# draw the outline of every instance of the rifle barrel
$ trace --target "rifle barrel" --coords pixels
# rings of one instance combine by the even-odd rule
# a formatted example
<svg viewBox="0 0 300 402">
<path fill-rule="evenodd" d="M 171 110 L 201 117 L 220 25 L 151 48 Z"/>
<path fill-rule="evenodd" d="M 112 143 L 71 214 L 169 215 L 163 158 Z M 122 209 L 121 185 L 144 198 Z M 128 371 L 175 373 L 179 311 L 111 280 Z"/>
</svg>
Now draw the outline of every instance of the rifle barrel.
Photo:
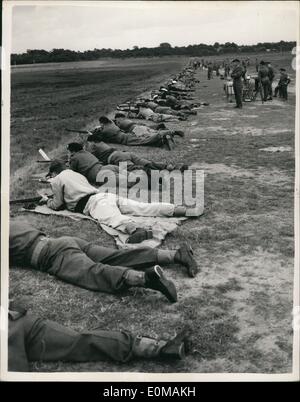
<svg viewBox="0 0 300 402">
<path fill-rule="evenodd" d="M 88 134 L 90 132 L 87 130 L 79 130 L 66 128 L 65 130 L 69 132 L 73 132 L 80 133 Z"/>
<path fill-rule="evenodd" d="M 33 202 L 40 201 L 42 198 L 42 196 L 38 196 L 36 197 L 27 198 L 12 200 L 10 200 L 10 204 L 15 204 L 22 203 Z"/>
</svg>

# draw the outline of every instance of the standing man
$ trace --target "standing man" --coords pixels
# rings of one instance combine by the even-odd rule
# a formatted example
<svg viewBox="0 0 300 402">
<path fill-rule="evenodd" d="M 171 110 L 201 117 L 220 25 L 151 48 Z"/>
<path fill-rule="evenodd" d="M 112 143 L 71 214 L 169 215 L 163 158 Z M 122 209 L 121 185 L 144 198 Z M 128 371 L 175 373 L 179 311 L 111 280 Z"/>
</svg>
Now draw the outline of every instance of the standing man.
<svg viewBox="0 0 300 402">
<path fill-rule="evenodd" d="M 235 108 L 242 108 L 242 78 L 244 71 L 238 59 L 234 59 L 232 62 L 233 66 L 233 70 L 231 74 L 231 78 L 233 78 L 233 87 L 235 96 L 236 104 Z"/>
<path fill-rule="evenodd" d="M 263 90 L 263 101 L 267 101 L 268 99 L 270 84 L 269 75 L 269 71 L 267 66 L 265 62 L 263 61 L 261 61 L 259 66 L 258 75 L 258 80 L 262 86 Z"/>
<path fill-rule="evenodd" d="M 269 93 L 268 100 L 272 100 L 273 93 L 272 90 L 272 86 L 275 74 L 274 75 L 274 70 L 270 62 L 267 62 L 268 73 L 269 81 Z"/>
<path fill-rule="evenodd" d="M 277 86 L 275 89 L 275 95 L 273 96 L 277 97 L 278 90 L 279 92 L 279 97 L 284 98 L 282 99 L 287 100 L 288 96 L 287 88 L 289 83 L 290 83 L 290 79 L 286 73 L 286 69 L 282 68 L 280 70 L 280 78 Z"/>
<path fill-rule="evenodd" d="M 208 67 L 208 74 L 207 78 L 209 81 L 212 77 L 213 70 L 213 66 L 211 62 L 209 62 Z"/>
<path fill-rule="evenodd" d="M 230 72 L 230 65 L 228 60 L 226 59 L 224 63 L 225 73 L 225 78 L 227 78 L 229 76 Z"/>
</svg>

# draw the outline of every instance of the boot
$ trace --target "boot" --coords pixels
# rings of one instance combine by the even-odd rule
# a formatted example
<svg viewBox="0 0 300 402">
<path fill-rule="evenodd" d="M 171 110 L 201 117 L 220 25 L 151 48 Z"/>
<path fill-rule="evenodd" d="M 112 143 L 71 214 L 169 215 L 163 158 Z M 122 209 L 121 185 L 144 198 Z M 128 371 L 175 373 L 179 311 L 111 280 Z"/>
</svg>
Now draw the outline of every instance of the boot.
<svg viewBox="0 0 300 402">
<path fill-rule="evenodd" d="M 163 123 L 159 123 L 156 128 L 158 130 L 166 129 L 166 125 Z"/>
<path fill-rule="evenodd" d="M 177 251 L 174 258 L 175 263 L 176 263 L 184 265 L 187 269 L 188 275 L 191 277 L 195 277 L 199 269 L 193 255 L 193 249 L 185 243 L 182 243 L 180 247 Z"/>
<path fill-rule="evenodd" d="M 185 164 L 182 164 L 179 168 L 180 171 L 183 172 L 184 172 L 184 171 L 189 169 L 189 166 Z"/>
<path fill-rule="evenodd" d="M 187 337 L 187 331 L 184 330 L 168 341 L 151 339 L 151 338 L 137 336 L 134 341 L 132 349 L 133 356 L 141 358 L 153 358 L 176 359 L 184 359 L 186 350 L 185 344 Z"/>
<path fill-rule="evenodd" d="M 136 244 L 148 239 L 152 239 L 153 238 L 153 234 L 152 230 L 147 230 L 142 228 L 138 228 L 134 233 L 129 236 L 126 243 L 132 244 L 132 243 Z"/>
<path fill-rule="evenodd" d="M 173 303 L 177 301 L 177 293 L 176 288 L 173 282 L 169 280 L 164 276 L 162 268 L 158 265 L 153 266 L 155 267 L 150 268 L 145 271 L 145 288 L 147 288 L 159 291 L 167 297 L 169 301 Z"/>
<path fill-rule="evenodd" d="M 181 130 L 175 130 L 171 133 L 175 136 L 185 137 L 184 136 L 184 132 Z"/>
<path fill-rule="evenodd" d="M 181 331 L 174 337 L 168 341 L 167 342 L 162 348 L 160 351 L 160 356 L 163 358 L 171 358 L 176 359 L 180 358 L 180 359 L 184 358 L 190 347 L 189 341 L 188 341 L 190 329 L 187 327 Z"/>
<path fill-rule="evenodd" d="M 173 143 L 172 139 L 170 135 L 165 135 L 163 138 L 163 140 L 164 146 L 165 144 L 168 150 L 172 150 L 174 148 L 173 144 L 174 146 L 174 141 Z"/>
</svg>

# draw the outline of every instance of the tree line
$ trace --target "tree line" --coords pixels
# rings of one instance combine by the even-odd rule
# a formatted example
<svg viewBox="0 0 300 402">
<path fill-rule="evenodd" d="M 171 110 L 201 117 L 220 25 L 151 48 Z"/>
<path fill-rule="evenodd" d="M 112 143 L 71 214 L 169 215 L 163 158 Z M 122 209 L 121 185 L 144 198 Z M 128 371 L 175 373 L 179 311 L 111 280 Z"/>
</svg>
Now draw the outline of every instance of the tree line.
<svg viewBox="0 0 300 402">
<path fill-rule="evenodd" d="M 82 51 L 76 51 L 65 49 L 53 49 L 49 51 L 41 49 L 31 49 L 26 51 L 26 53 L 16 54 L 11 54 L 11 65 L 57 62 L 98 60 L 97 59 L 110 57 L 115 58 L 144 57 L 152 57 L 178 55 L 196 57 L 203 57 L 213 55 L 220 55 L 228 53 L 253 53 L 269 51 L 274 52 L 278 52 L 291 51 L 296 46 L 296 42 L 281 41 L 273 43 L 269 42 L 259 43 L 255 45 L 238 45 L 232 42 L 227 42 L 223 44 L 216 42 L 212 45 L 200 44 L 177 47 L 179 46 L 172 47 L 168 42 L 161 43 L 158 47 L 141 47 L 135 46 L 131 49 L 97 49 Z"/>
</svg>

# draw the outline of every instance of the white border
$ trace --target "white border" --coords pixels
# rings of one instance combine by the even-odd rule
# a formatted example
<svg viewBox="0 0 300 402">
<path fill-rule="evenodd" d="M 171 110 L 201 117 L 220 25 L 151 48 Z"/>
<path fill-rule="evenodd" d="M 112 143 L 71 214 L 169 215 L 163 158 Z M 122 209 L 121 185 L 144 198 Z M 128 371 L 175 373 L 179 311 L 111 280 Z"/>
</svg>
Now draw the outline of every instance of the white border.
<svg viewBox="0 0 300 402">
<path fill-rule="evenodd" d="M 172 374 L 158 373 L 97 373 L 93 372 L 65 373 L 16 373 L 7 371 L 7 331 L 1 330 L 1 380 L 8 381 L 104 381 L 114 382 L 119 381 L 125 382 L 130 381 L 142 382 L 146 381 L 157 382 L 170 381 L 209 382 L 218 381 L 222 382 L 253 381 L 257 382 L 268 381 L 299 381 L 299 347 L 300 339 L 299 326 L 294 329 L 293 350 L 293 372 L 285 374 L 262 374 L 240 373 L 176 373 Z M 1 159 L 2 179 L 1 192 L 1 296 L 1 304 L 6 312 L 8 308 L 8 240 L 9 194 L 9 161 L 10 149 L 9 144 L 10 122 L 10 66 L 12 15 L 12 7 L 16 5 L 42 5 L 53 6 L 70 5 L 71 1 L 12 1 L 4 0 L 3 9 L 2 40 L 4 44 L 2 48 L 2 151 Z M 299 99 L 300 91 L 299 74 L 296 74 L 296 106 L 295 139 L 296 172 L 295 187 L 295 213 L 294 217 L 295 229 L 295 258 L 294 281 L 294 308 L 299 308 L 299 282 L 300 278 L 299 274 L 300 258 L 298 243 L 300 234 L 299 227 L 300 220 L 299 209 L 299 168 L 300 144 Z M 298 1 L 281 1 L 283 7 L 294 7 L 300 21 L 300 6 Z M 97 6 L 97 1 L 75 1 L 74 6 Z M 128 1 L 126 6 L 143 7 L 145 2 L 135 2 Z M 222 6 L 233 6 L 232 1 L 223 1 Z M 113 2 L 106 1 L 100 3 L 106 3 L 118 5 L 124 1 Z M 220 2 L 208 2 L 212 6 L 220 6 Z M 297 44 L 299 45 L 300 32 L 298 25 Z M 254 8 L 256 2 L 251 1 Z M 266 3 L 261 1 L 258 3 Z"/>
</svg>

